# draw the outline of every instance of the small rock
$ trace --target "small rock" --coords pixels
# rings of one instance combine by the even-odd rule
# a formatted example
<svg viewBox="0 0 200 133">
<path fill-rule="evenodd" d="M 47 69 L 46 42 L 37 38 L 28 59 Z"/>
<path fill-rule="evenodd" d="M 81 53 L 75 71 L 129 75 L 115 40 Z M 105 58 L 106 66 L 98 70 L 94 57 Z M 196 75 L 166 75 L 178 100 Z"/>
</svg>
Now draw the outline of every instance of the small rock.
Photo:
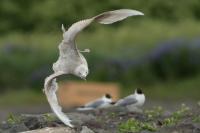
<svg viewBox="0 0 200 133">
<path fill-rule="evenodd" d="M 75 130 L 68 127 L 48 127 L 46 128 L 35 130 L 23 132 L 24 133 L 76 133 Z"/>
<path fill-rule="evenodd" d="M 41 123 L 37 117 L 29 117 L 25 119 L 24 122 L 24 123 L 28 129 L 29 128 L 31 130 L 37 129 L 41 128 Z"/>
<path fill-rule="evenodd" d="M 79 125 L 83 125 L 82 124 L 90 121 L 94 121 L 95 119 L 95 117 L 93 115 L 89 114 L 74 113 L 69 113 L 67 114 L 70 119 L 71 119 L 73 124 L 77 126 Z"/>
<path fill-rule="evenodd" d="M 152 133 L 152 132 L 144 130 L 145 131 L 141 131 L 141 133 Z"/>
<path fill-rule="evenodd" d="M 86 126 L 82 126 L 82 129 L 80 133 L 95 133 L 93 131 Z"/>
<path fill-rule="evenodd" d="M 197 104 L 198 104 L 199 107 L 200 105 L 200 101 L 199 100 Z"/>
<path fill-rule="evenodd" d="M 172 114 L 172 112 L 168 111 L 166 111 L 163 113 L 163 117 L 170 117 Z"/>
<path fill-rule="evenodd" d="M 171 133 L 180 133 L 178 131 L 174 131 Z"/>
<path fill-rule="evenodd" d="M 3 130 L 5 131 L 3 132 L 14 133 L 25 131 L 28 131 L 29 130 L 22 122 L 21 124 L 17 124 L 10 126 L 12 127 L 7 130 Z"/>
<path fill-rule="evenodd" d="M 115 133 L 112 131 L 107 131 L 103 129 L 99 129 L 94 132 L 96 133 Z"/>
</svg>

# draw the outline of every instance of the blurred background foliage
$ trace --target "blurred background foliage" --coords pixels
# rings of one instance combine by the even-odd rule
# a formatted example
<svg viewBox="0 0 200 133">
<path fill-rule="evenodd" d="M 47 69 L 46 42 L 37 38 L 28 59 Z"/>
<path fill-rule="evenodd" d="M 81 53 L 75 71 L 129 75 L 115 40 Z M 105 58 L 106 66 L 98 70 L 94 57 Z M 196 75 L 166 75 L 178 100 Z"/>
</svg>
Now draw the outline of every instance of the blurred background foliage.
<svg viewBox="0 0 200 133">
<path fill-rule="evenodd" d="M 112 25 L 106 25 L 94 24 L 81 33 L 77 39 L 79 49 L 90 48 L 92 53 L 85 54 L 89 64 L 90 72 L 87 81 L 117 82 L 121 84 L 123 95 L 132 92 L 132 88 L 143 87 L 146 93 L 153 98 L 183 98 L 196 99 L 200 98 L 200 26 L 200 0 L 164 0 L 133 0 L 103 0 L 99 1 L 91 0 L 81 0 L 77 1 L 73 0 L 31 0 L 27 1 L 23 0 L 1 0 L 0 9 L 0 68 L 1 72 L 0 77 L 0 88 L 2 92 L 8 90 L 24 90 L 30 89 L 40 93 L 43 87 L 44 78 L 52 72 L 51 67 L 52 63 L 55 62 L 58 56 L 58 51 L 57 47 L 62 38 L 61 25 L 63 22 L 67 28 L 73 23 L 79 20 L 91 17 L 105 11 L 123 8 L 129 8 L 142 11 L 146 16 L 137 16 Z"/>
<path fill-rule="evenodd" d="M 194 20 L 200 20 L 200 0 L 192 0 L 188 1 L 182 0 L 175 1 L 171 0 L 166 1 L 156 0 L 144 0 L 146 1 L 136 0 L 132 1 L 128 0 L 103 0 L 100 2 L 92 0 L 82 0 L 78 1 L 70 0 L 60 0 L 56 1 L 52 0 L 33 0 L 29 1 L 21 0 L 2 0 L 0 6 L 0 16 L 1 20 L 0 29 L 0 33 L 3 34 L 7 33 L 11 31 L 29 32 L 36 31 L 58 31 L 61 24 L 64 23 L 68 26 L 77 20 L 95 15 L 104 11 L 117 9 L 122 8 L 130 8 L 137 9 L 144 12 L 146 19 L 154 19 L 166 22 L 176 23 L 182 21 L 193 19 Z"/>
</svg>

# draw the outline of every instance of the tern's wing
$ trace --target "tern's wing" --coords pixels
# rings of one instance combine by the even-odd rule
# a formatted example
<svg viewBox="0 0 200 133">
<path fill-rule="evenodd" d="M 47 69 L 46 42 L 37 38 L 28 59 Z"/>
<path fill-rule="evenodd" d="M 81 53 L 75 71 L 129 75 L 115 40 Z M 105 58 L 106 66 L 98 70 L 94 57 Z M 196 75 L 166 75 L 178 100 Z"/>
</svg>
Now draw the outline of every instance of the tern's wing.
<svg viewBox="0 0 200 133">
<path fill-rule="evenodd" d="M 71 125 L 70 121 L 71 121 L 62 111 L 62 109 L 58 103 L 57 97 L 56 94 L 58 87 L 56 81 L 56 79 L 55 78 L 61 75 L 65 74 L 66 73 L 58 72 L 60 73 L 55 73 L 46 78 L 45 81 L 44 90 L 47 97 L 47 99 L 53 111 L 59 118 L 60 120 L 61 118 L 62 122 L 71 127 L 73 127 L 73 125 Z"/>
<path fill-rule="evenodd" d="M 116 103 L 116 105 L 121 106 L 125 106 L 137 103 L 138 102 L 133 96 L 132 98 L 130 97 L 123 99 Z"/>
<path fill-rule="evenodd" d="M 85 105 L 84 107 L 89 108 L 96 108 L 100 106 L 105 102 L 101 100 L 97 100 L 97 101 L 92 102 Z"/>
<path fill-rule="evenodd" d="M 115 22 L 120 21 L 128 17 L 133 16 L 139 15 L 143 15 L 144 14 L 140 12 L 135 10 L 127 9 L 121 9 L 117 10 L 105 12 L 101 14 L 96 16 L 89 19 L 82 20 L 73 24 L 65 33 L 65 30 L 63 26 L 62 28 L 64 33 L 63 34 L 64 40 L 63 40 L 65 44 L 71 45 L 71 49 L 72 48 L 77 51 L 77 48 L 75 44 L 75 39 L 78 33 L 83 30 L 83 29 L 89 25 L 94 21 L 95 21 L 102 24 L 111 24 Z"/>
</svg>

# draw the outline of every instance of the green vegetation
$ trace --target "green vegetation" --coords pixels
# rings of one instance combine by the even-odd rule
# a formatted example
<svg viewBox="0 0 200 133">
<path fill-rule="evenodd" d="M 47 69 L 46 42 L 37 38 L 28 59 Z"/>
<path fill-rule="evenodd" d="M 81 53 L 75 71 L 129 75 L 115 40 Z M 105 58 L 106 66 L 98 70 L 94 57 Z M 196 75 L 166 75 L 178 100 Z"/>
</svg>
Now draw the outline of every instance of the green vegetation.
<svg viewBox="0 0 200 133">
<path fill-rule="evenodd" d="M 45 121 L 50 122 L 54 121 L 58 118 L 57 117 L 53 115 L 46 113 L 48 114 L 45 114 L 43 115 L 45 119 Z"/>
<path fill-rule="evenodd" d="M 179 119 L 185 115 L 190 111 L 190 108 L 184 104 L 182 104 L 179 110 L 173 113 L 172 116 L 177 119 Z"/>
<path fill-rule="evenodd" d="M 197 115 L 199 116 L 195 116 L 193 119 L 193 122 L 198 123 L 200 123 L 200 115 Z"/>
<path fill-rule="evenodd" d="M 160 106 L 156 106 L 158 107 L 153 107 L 153 109 L 149 109 L 144 111 L 144 112 L 147 116 L 147 117 L 149 120 L 160 117 L 163 113 L 164 111 L 162 107 Z"/>
<path fill-rule="evenodd" d="M 152 131 L 156 131 L 156 127 L 154 127 L 152 123 L 145 122 L 141 122 L 137 120 L 133 119 L 129 119 L 129 120 L 125 122 L 120 124 L 119 127 L 119 131 L 120 133 L 135 132 L 139 132 L 143 130 Z"/>
<path fill-rule="evenodd" d="M 15 124 L 20 123 L 20 117 L 18 117 L 14 115 L 11 113 L 8 115 L 7 122 L 7 123 L 11 124 Z"/>
<path fill-rule="evenodd" d="M 177 124 L 185 115 L 186 117 L 186 113 L 187 115 L 190 109 L 189 107 L 188 107 L 184 104 L 182 104 L 179 110 L 178 110 L 174 112 L 173 113 L 169 118 L 165 118 L 163 121 L 163 125 L 165 126 L 169 126 Z"/>
<path fill-rule="evenodd" d="M 31 102 L 31 106 L 34 105 L 43 104 L 47 103 L 46 99 L 43 93 L 39 93 L 31 90 L 26 90 L 22 89 L 24 90 L 13 91 L 15 90 L 9 91 L 8 91 L 4 93 L 1 94 L 0 103 L 1 108 L 2 106 L 6 107 L 7 106 L 11 106 L 13 107 L 23 105 L 30 105 Z"/>
<path fill-rule="evenodd" d="M 171 99 L 190 97 L 194 99 L 199 99 L 199 89 L 196 89 L 196 86 L 199 86 L 199 77 L 198 72 L 195 72 L 194 76 L 189 76 L 185 78 L 175 78 L 171 76 L 166 80 L 161 80 L 161 78 L 156 76 L 153 72 L 150 66 L 144 64 L 142 67 L 136 68 L 131 68 L 125 71 L 120 68 L 114 66 L 116 70 L 106 65 L 100 67 L 96 67 L 100 64 L 105 64 L 106 61 L 113 60 L 134 60 L 141 57 L 155 48 L 164 40 L 168 40 L 176 38 L 185 38 L 186 40 L 190 40 L 198 36 L 199 30 L 199 21 L 184 21 L 176 25 L 159 21 L 147 20 L 132 25 L 131 29 L 129 25 L 120 26 L 114 29 L 112 26 L 94 25 L 98 29 L 94 31 L 87 30 L 77 38 L 77 42 L 80 49 L 89 48 L 91 49 L 91 53 L 85 55 L 89 63 L 90 73 L 88 77 L 88 81 L 117 82 L 121 83 L 123 89 L 122 90 L 123 96 L 131 93 L 133 88 L 142 87 L 147 95 L 152 98 Z M 11 88 L 18 90 L 22 88 L 32 88 L 32 90 L 42 90 L 44 78 L 51 73 L 51 65 L 57 59 L 58 53 L 57 47 L 62 37 L 61 31 L 57 33 L 44 34 L 40 33 L 27 34 L 19 33 L 13 33 L 8 35 L 4 35 L 0 40 L 0 48 L 2 51 L 0 54 L 0 66 L 1 72 L 0 79 L 1 89 L 4 90 Z M 173 65 L 168 65 L 166 73 L 168 73 L 174 69 Z M 7 44 L 11 46 L 11 52 L 6 52 Z M 190 72 L 194 69 L 188 69 L 184 72 Z M 4 101 L 4 96 L 2 96 L 0 103 Z M 156 31 L 151 34 L 146 34 L 146 32 L 151 32 Z M 171 93 L 171 90 L 179 93 Z M 111 36 L 115 39 L 107 38 Z M 187 93 L 189 89 L 191 93 Z M 112 47 L 112 52 L 109 51 Z M 163 32 L 164 30 L 164 34 L 160 34 Z"/>
<path fill-rule="evenodd" d="M 198 104 L 199 107 L 200 105 L 200 101 L 199 100 L 197 104 Z"/>
<path fill-rule="evenodd" d="M 132 29 L 127 26 L 121 26 L 115 29 L 99 25 L 100 26 L 97 31 L 92 31 L 90 32 L 86 30 L 84 34 L 80 34 L 77 41 L 79 49 L 89 48 L 91 49 L 91 53 L 85 55 L 88 60 L 91 72 L 89 76 L 88 75 L 88 80 L 108 81 L 111 80 L 115 82 L 120 82 L 124 85 L 128 85 L 129 86 L 135 84 L 139 85 L 140 84 L 153 83 L 158 80 L 156 76 L 151 71 L 148 66 L 143 66 L 138 69 L 133 68 L 130 72 L 123 72 L 118 75 L 112 75 L 116 78 L 112 79 L 107 73 L 110 72 L 110 74 L 116 73 L 114 69 L 111 71 L 107 71 L 108 66 L 101 67 L 101 69 L 95 66 L 105 61 L 111 59 L 121 60 L 124 59 L 129 60 L 133 60 L 145 55 L 158 45 L 163 40 L 167 40 L 172 39 L 178 37 L 183 37 L 189 40 L 198 35 L 199 31 L 200 31 L 198 22 L 185 22 L 185 21 L 181 24 L 174 26 L 170 24 L 164 24 L 157 21 L 149 21 L 143 22 L 140 24 L 132 25 Z M 17 33 L 4 36 L 0 41 L 2 45 L 0 46 L 3 51 L 0 55 L 2 65 L 0 66 L 4 73 L 1 73 L 0 82 L 2 86 L 10 86 L 10 88 L 15 87 L 30 86 L 30 84 L 41 88 L 46 74 L 47 76 L 51 71 L 51 64 L 56 60 L 58 53 L 57 47 L 60 42 L 62 36 L 61 31 L 60 33 L 50 34 L 39 34 L 35 33 L 26 35 Z M 6 52 L 7 45 L 11 45 L 11 51 Z M 36 79 L 32 79 L 37 73 L 41 73 L 41 76 L 36 77 Z M 145 34 L 146 32 L 150 32 L 156 30 L 151 34 Z M 114 39 L 109 39 L 111 35 Z M 159 34 L 163 32 L 163 30 L 165 34 Z M 112 52 L 109 51 L 112 47 Z M 176 30 L 175 27 L 178 29 L 180 30 Z"/>
<path fill-rule="evenodd" d="M 123 8 L 128 8 L 135 9 L 143 11 L 148 19 L 157 19 L 161 21 L 166 21 L 170 23 L 175 23 L 189 19 L 198 20 L 200 19 L 200 2 L 197 0 L 192 0 L 188 1 L 182 0 L 176 1 L 172 0 L 164 1 L 157 0 L 149 1 L 133 0 L 135 1 L 125 0 L 124 1 L 118 0 L 106 0 L 99 2 L 92 0 L 83 0 L 79 1 L 69 0 L 60 0 L 56 1 L 50 0 L 37 0 L 27 1 L 19 0 L 21 1 L 9 0 L 1 0 L 0 11 L 1 22 L 0 27 L 0 33 L 3 34 L 13 31 L 29 32 L 36 31 L 48 32 L 51 31 L 59 31 L 58 28 L 63 22 L 69 25 L 73 22 L 78 20 L 81 18 L 89 17 L 107 10 Z"/>
<path fill-rule="evenodd" d="M 109 115 L 111 118 L 115 118 L 117 115 L 118 114 L 114 112 L 110 112 L 112 113 L 109 113 Z"/>
<path fill-rule="evenodd" d="M 196 118 L 195 114 L 190 113 L 190 108 L 184 104 L 182 104 L 180 108 L 176 111 L 171 113 L 173 114 L 169 115 L 171 116 L 163 117 L 164 111 L 163 108 L 159 106 L 157 107 L 153 107 L 152 109 L 146 110 L 145 109 L 144 113 L 147 118 L 145 118 L 145 121 L 138 120 L 134 119 L 130 119 L 125 122 L 123 122 L 119 125 L 119 129 L 118 129 L 120 133 L 135 132 L 139 132 L 144 130 L 153 132 L 158 130 L 163 127 L 170 126 L 174 126 L 181 122 L 186 116 L 187 118 L 187 119 L 191 116 L 193 122 L 198 123 L 200 122 L 200 118 L 198 115 Z"/>
<path fill-rule="evenodd" d="M 200 76 L 193 76 L 195 77 L 187 78 L 187 79 L 171 81 L 162 83 L 162 82 L 151 86 L 147 86 L 147 87 L 143 89 L 145 89 L 145 93 L 148 94 L 149 97 L 155 97 L 159 99 L 166 99 L 170 100 L 177 99 L 184 99 L 185 97 L 189 98 L 193 98 L 191 99 L 196 100 L 194 99 L 198 100 L 199 98 L 199 89 L 198 89 L 195 87 L 200 85 L 199 79 L 200 81 Z M 187 92 L 190 91 L 190 93 Z M 130 94 L 130 91 L 129 92 Z"/>
</svg>

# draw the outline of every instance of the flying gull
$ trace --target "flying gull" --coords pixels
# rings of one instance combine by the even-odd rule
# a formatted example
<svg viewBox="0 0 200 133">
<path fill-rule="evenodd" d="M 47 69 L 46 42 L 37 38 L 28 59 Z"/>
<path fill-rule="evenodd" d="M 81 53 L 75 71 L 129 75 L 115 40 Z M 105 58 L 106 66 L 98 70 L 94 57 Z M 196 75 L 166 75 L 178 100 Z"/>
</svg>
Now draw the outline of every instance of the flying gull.
<svg viewBox="0 0 200 133">
<path fill-rule="evenodd" d="M 82 52 L 89 52 L 88 48 L 83 51 L 78 50 L 78 49 L 75 43 L 75 39 L 79 32 L 89 25 L 93 22 L 97 22 L 101 24 L 111 24 L 115 22 L 120 21 L 131 16 L 142 15 L 144 14 L 140 12 L 135 10 L 127 9 L 118 9 L 120 10 L 109 11 L 88 19 L 83 20 L 75 23 L 67 30 L 65 29 L 63 25 L 62 26 L 63 35 L 63 39 L 61 43 L 60 43 L 58 47 L 59 49 L 59 57 L 57 61 L 53 64 L 53 69 L 54 73 L 49 76 L 45 79 L 44 87 L 44 91 L 47 97 L 47 99 L 53 111 L 62 122 L 66 125 L 72 127 L 74 126 L 70 123 L 71 121 L 62 111 L 62 109 L 58 103 L 57 97 L 56 94 L 58 87 L 56 80 L 56 78 L 62 75 L 71 74 L 81 78 L 82 79 L 86 79 L 87 76 L 89 72 L 87 62 L 85 58 L 81 53 Z"/>
</svg>

